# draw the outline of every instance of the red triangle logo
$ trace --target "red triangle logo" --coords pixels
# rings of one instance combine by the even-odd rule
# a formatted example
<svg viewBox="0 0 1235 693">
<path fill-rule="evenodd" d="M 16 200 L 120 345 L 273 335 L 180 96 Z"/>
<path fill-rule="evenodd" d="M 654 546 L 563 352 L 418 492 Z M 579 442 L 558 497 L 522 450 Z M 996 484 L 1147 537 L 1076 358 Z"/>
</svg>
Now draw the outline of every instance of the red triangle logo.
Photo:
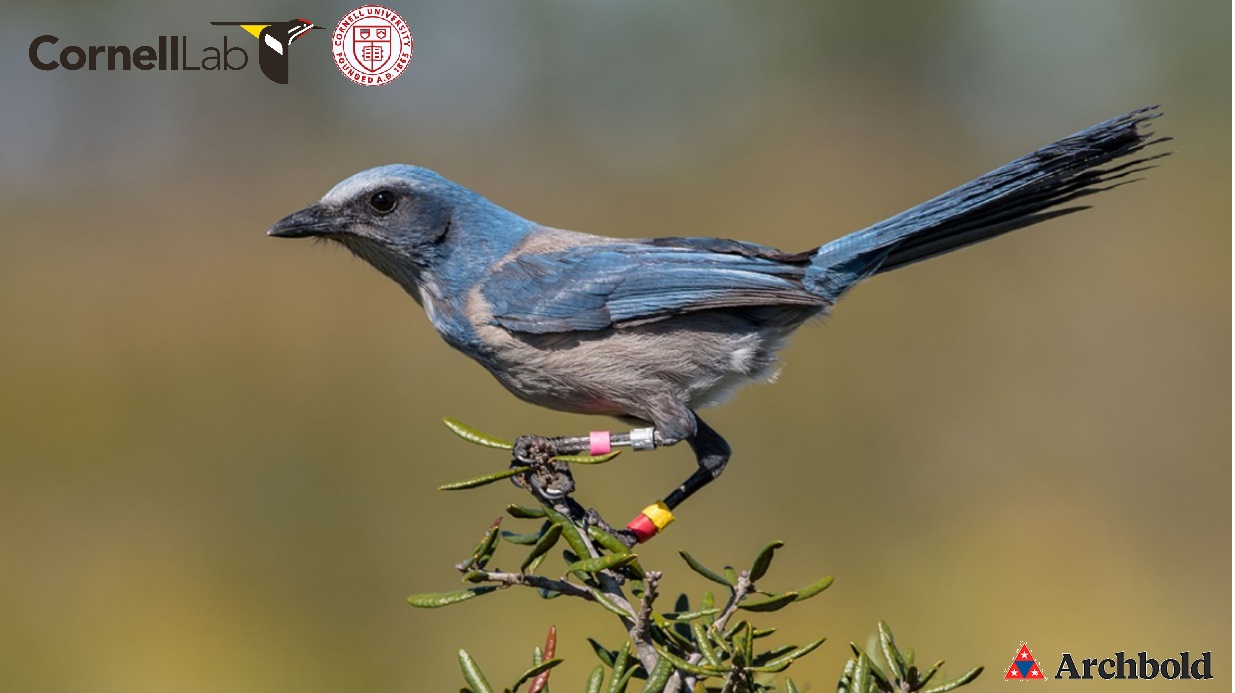
<svg viewBox="0 0 1235 693">
<path fill-rule="evenodd" d="M 1042 672 L 1026 643 L 1022 642 L 1020 648 L 1004 676 L 1004 680 L 1046 680 Z"/>
</svg>

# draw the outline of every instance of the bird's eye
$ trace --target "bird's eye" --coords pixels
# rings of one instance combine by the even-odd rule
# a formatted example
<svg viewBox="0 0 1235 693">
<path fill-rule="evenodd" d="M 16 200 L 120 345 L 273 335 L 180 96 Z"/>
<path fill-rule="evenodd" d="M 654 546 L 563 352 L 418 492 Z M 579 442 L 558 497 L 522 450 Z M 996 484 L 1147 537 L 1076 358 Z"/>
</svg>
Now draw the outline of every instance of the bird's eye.
<svg viewBox="0 0 1235 693">
<path fill-rule="evenodd" d="M 394 193 L 389 190 L 380 190 L 372 195 L 369 201 L 370 206 L 377 212 L 383 214 L 389 213 L 395 209 L 397 203 L 397 199 Z"/>
</svg>

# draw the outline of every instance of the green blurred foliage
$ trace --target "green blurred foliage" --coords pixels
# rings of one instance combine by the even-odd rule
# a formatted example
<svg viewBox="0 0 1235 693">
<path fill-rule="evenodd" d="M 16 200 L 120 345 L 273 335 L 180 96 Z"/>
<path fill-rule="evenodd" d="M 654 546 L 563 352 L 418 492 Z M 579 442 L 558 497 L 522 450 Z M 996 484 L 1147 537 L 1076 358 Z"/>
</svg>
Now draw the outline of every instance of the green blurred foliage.
<svg viewBox="0 0 1235 693">
<path fill-rule="evenodd" d="M 506 644 L 539 641 L 550 622 L 569 633 L 593 632 L 588 609 L 512 593 L 472 626 L 464 604 L 448 615 L 409 609 L 403 597 L 453 578 L 446 559 L 478 527 L 523 493 L 503 483 L 459 497 L 434 488 L 500 467 L 500 453 L 463 446 L 437 423 L 453 415 L 499 435 L 580 433 L 606 424 L 519 403 L 433 334 L 418 308 L 391 283 L 337 249 L 265 239 L 263 229 L 358 169 L 398 160 L 430 166 L 536 221 L 612 235 L 724 235 L 800 250 L 880 219 L 1056 138 L 1140 105 L 1162 102 L 1175 153 L 1138 184 L 1094 198 L 1096 209 L 870 282 L 845 299 L 824 328 L 805 328 L 787 352 L 782 382 L 748 391 L 709 417 L 736 450 L 726 477 L 681 509 L 678 523 L 640 552 L 649 563 L 667 563 L 680 546 L 701 557 L 750 553 L 774 537 L 799 547 L 778 564 L 788 584 L 828 572 L 838 578 L 822 615 L 783 624 L 786 639 L 808 641 L 823 623 L 838 644 L 887 618 L 905 639 L 999 671 L 1024 639 L 1052 669 L 1060 653 L 1231 651 L 1230 4 L 1097 1 L 777 4 L 736 2 L 505 2 L 397 3 L 417 41 L 410 69 L 391 87 L 359 88 L 336 74 L 321 34 L 294 45 L 290 86 L 277 88 L 253 70 L 237 74 L 38 72 L 20 50 L 42 32 L 76 43 L 138 43 L 179 32 L 203 44 L 220 34 L 207 22 L 303 16 L 330 28 L 351 4 L 167 6 L 69 2 L 7 6 L 1 33 L 12 50 L 0 69 L 0 317 L 0 686 L 6 690 L 238 691 L 453 690 L 459 646 L 505 672 L 525 665 Z M 690 451 L 677 448 L 578 470 L 579 498 L 610 516 L 632 515 L 688 472 Z M 795 680 L 829 687 L 849 653 L 829 644 L 795 670 Z M 588 657 L 563 645 L 562 681 L 586 679 Z"/>
</svg>

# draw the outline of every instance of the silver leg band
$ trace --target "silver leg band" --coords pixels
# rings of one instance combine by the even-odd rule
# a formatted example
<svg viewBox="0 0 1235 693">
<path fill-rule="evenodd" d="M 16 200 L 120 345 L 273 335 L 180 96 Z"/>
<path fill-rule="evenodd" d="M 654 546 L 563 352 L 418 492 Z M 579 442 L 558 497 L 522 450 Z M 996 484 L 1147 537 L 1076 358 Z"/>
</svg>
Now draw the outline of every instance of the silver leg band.
<svg viewBox="0 0 1235 693">
<path fill-rule="evenodd" d="M 630 446 L 635 450 L 652 450 L 656 448 L 655 439 L 655 428 L 644 428 L 632 429 L 629 434 Z"/>
</svg>

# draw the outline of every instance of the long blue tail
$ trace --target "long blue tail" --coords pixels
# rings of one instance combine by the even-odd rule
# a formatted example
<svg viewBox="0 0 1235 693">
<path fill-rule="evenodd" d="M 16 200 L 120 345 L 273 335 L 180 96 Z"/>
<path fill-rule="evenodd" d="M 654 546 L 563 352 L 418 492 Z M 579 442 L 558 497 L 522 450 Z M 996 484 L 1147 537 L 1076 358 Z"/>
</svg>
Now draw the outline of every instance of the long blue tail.
<svg viewBox="0 0 1235 693">
<path fill-rule="evenodd" d="M 1145 164 L 1167 153 L 1110 163 L 1170 138 L 1156 138 L 1142 126 L 1162 114 L 1153 105 L 1103 122 L 1040 149 L 931 200 L 860 231 L 854 232 L 816 249 L 805 279 L 810 288 L 833 301 L 863 278 L 943 254 L 1039 222 L 1088 208 L 1083 205 L 1060 207 L 1079 198 L 1134 181 L 1126 177 L 1150 167 Z"/>
</svg>

